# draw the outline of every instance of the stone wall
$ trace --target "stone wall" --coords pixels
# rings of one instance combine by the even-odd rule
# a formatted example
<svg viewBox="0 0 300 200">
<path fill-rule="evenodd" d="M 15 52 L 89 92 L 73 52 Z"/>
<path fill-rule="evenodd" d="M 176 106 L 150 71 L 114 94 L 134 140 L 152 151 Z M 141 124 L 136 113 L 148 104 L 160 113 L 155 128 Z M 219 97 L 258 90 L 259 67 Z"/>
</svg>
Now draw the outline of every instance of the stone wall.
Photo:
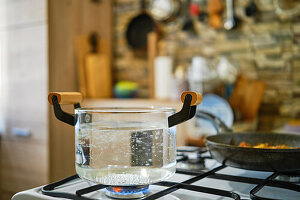
<svg viewBox="0 0 300 200">
<path fill-rule="evenodd" d="M 244 10 L 250 1 L 244 0 L 235 0 L 235 12 L 240 21 L 239 25 L 236 29 L 229 31 L 222 29 L 217 30 L 210 28 L 205 19 L 201 21 L 197 18 L 193 18 L 196 34 L 183 33 L 180 28 L 176 28 L 176 24 L 180 23 L 180 17 L 173 24 L 159 24 L 168 30 L 160 40 L 159 51 L 163 54 L 167 54 L 173 56 L 177 65 L 188 66 L 193 56 L 201 56 L 206 57 L 212 67 L 214 67 L 221 56 L 226 56 L 239 70 L 243 74 L 249 77 L 265 81 L 267 85 L 259 113 L 259 130 L 266 130 L 273 129 L 285 123 L 288 118 L 297 116 L 300 112 L 300 13 L 291 16 L 276 13 L 273 0 L 254 0 L 259 10 L 254 17 L 245 17 Z M 130 80 L 139 82 L 141 89 L 140 97 L 147 97 L 148 93 L 148 82 L 144 77 L 148 77 L 147 70 L 147 59 L 145 56 L 136 57 L 126 43 L 125 33 L 128 22 L 132 17 L 139 13 L 139 1 L 133 0 L 115 0 L 114 11 L 115 16 L 114 21 L 114 58 L 115 80 Z M 226 14 L 224 10 L 222 17 L 225 19 Z M 300 2 L 296 5 L 300 7 Z"/>
</svg>

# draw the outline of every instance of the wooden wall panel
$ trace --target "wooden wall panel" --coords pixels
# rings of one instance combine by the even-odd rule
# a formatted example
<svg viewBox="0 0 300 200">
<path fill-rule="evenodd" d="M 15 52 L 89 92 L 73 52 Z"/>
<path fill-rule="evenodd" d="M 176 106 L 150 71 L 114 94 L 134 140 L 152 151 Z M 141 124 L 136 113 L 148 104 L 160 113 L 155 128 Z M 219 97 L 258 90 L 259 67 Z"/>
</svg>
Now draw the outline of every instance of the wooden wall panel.
<svg viewBox="0 0 300 200">
<path fill-rule="evenodd" d="M 111 32 L 112 14 L 112 1 L 108 0 L 102 0 L 97 3 L 86 0 L 52 0 L 48 2 L 49 34 L 49 91 L 78 91 L 77 82 L 77 77 L 75 45 L 75 40 L 76 36 L 84 34 L 89 34 L 94 31 L 97 31 L 99 35 L 110 43 L 108 50 L 108 54 L 111 55 L 111 40 L 112 36 Z M 50 113 L 50 181 L 61 179 L 76 172 L 74 165 L 75 161 L 74 156 L 74 128 L 57 120 L 54 116 L 52 107 Z M 73 111 L 72 106 L 66 108 L 71 112 Z"/>
</svg>

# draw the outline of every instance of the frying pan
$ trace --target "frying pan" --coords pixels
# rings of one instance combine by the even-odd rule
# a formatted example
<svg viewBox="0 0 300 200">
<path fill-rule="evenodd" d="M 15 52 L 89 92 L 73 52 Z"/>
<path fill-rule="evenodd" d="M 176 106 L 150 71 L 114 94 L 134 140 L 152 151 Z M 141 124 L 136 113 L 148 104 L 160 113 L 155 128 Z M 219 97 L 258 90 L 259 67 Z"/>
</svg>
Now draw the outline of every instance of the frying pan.
<svg viewBox="0 0 300 200">
<path fill-rule="evenodd" d="M 140 14 L 132 18 L 128 25 L 126 32 L 126 37 L 128 44 L 132 49 L 137 50 L 141 50 L 146 49 L 147 41 L 147 34 L 153 31 L 155 31 L 156 25 L 154 21 L 150 15 L 146 12 L 145 0 L 141 0 L 141 6 L 142 10 Z"/>
<path fill-rule="evenodd" d="M 285 144 L 292 147 L 300 147 L 300 135 L 284 133 L 232 133 L 226 132 L 220 133 L 219 127 L 217 130 L 219 134 L 212 136 L 208 136 L 206 139 L 206 145 L 212 157 L 221 163 L 227 166 L 251 170 L 266 171 L 274 171 L 283 173 L 287 173 L 300 171 L 300 149 L 266 149 L 242 147 L 238 147 L 239 143 L 244 141 L 252 145 L 255 145 L 259 143 L 268 143 L 271 145 L 276 145 Z M 201 117 L 210 120 L 216 120 L 223 121 L 216 117 L 201 111 Z M 213 123 L 216 128 L 220 123 L 215 121 Z M 221 125 L 226 126 L 223 122 Z M 228 128 L 224 130 L 228 130 Z"/>
</svg>

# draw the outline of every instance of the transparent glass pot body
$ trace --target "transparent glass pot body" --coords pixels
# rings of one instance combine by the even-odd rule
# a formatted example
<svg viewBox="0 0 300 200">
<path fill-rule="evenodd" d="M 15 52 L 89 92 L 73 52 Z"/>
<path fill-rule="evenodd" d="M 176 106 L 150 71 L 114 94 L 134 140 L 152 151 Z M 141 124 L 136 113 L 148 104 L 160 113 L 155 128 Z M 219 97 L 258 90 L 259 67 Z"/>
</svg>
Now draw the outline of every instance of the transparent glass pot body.
<svg viewBox="0 0 300 200">
<path fill-rule="evenodd" d="M 168 117 L 176 112 L 174 109 L 166 108 L 158 108 L 148 107 L 146 108 L 81 108 L 75 109 L 75 117 L 77 121 L 75 127 L 75 135 L 76 172 L 82 178 L 94 182 L 109 185 L 127 186 L 134 185 L 145 185 L 161 181 L 170 177 L 175 173 L 176 167 L 176 127 L 168 128 Z"/>
</svg>

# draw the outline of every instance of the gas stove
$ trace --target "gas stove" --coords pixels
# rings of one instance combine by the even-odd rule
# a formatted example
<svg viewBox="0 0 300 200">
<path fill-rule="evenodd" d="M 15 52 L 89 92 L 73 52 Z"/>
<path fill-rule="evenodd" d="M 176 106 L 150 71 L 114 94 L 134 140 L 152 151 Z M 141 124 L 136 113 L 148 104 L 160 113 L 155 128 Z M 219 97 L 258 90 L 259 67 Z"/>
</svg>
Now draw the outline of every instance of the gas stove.
<svg viewBox="0 0 300 200">
<path fill-rule="evenodd" d="M 177 162 L 177 169 L 175 175 L 168 180 L 149 185 L 128 187 L 130 186 L 116 187 L 92 183 L 81 179 L 76 175 L 72 176 L 60 181 L 44 186 L 39 187 L 18 193 L 11 200 L 36 200 L 73 199 L 79 200 L 108 199 L 135 199 L 152 200 L 156 199 L 165 200 L 216 200 L 230 199 L 241 200 L 249 199 L 276 200 L 293 200 L 300 199 L 300 173 L 290 174 L 282 174 L 270 172 L 255 171 L 239 169 L 230 167 L 220 164 L 210 157 L 209 153 L 205 149 L 194 147 L 182 147 L 178 149 Z"/>
</svg>

